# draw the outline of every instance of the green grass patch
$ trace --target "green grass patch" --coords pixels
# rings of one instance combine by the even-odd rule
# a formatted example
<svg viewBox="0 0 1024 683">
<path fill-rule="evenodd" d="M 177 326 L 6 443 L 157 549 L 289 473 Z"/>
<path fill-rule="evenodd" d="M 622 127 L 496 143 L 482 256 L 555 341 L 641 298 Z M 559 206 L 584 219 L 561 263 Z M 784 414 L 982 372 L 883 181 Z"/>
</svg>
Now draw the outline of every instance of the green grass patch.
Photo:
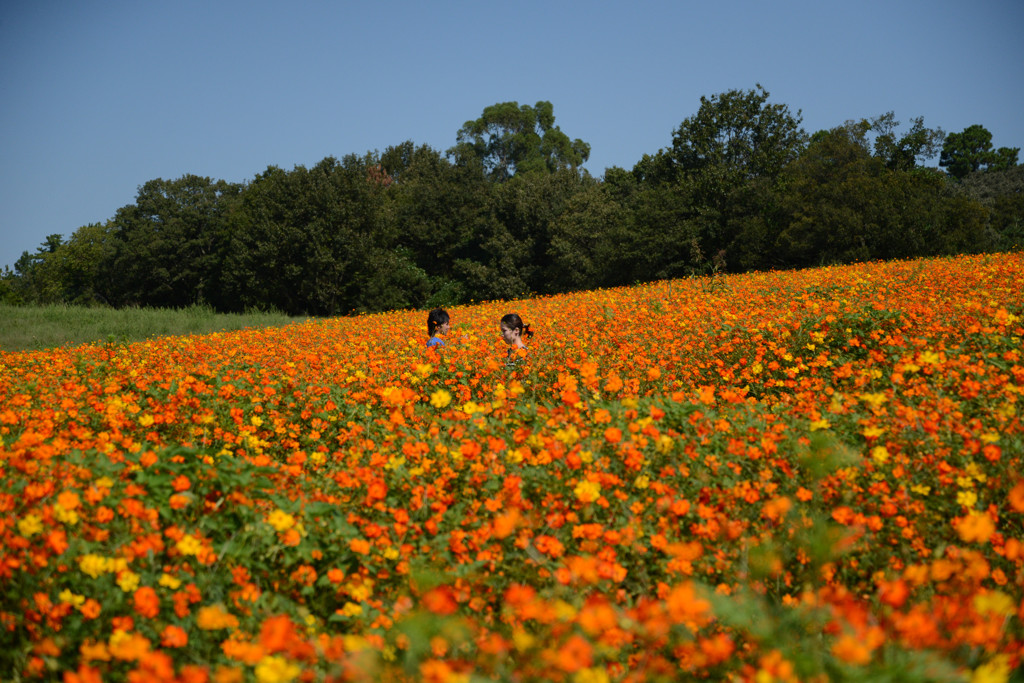
<svg viewBox="0 0 1024 683">
<path fill-rule="evenodd" d="M 120 343 L 138 341 L 160 336 L 197 335 L 255 327 L 282 326 L 307 319 L 293 317 L 277 312 L 249 312 L 237 314 L 218 313 L 208 306 L 193 306 L 182 309 L 155 309 L 151 308 L 119 309 L 75 306 L 59 304 L 39 306 L 15 306 L 0 304 L 0 351 L 9 352 L 43 349 L 97 342 Z"/>
</svg>

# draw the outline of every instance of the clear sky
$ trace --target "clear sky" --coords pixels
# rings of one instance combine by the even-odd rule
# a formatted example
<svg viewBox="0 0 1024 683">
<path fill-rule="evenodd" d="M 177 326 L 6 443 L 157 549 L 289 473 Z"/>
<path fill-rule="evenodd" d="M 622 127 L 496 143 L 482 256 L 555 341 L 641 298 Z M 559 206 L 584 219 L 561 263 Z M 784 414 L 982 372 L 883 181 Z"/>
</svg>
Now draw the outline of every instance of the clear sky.
<svg viewBox="0 0 1024 683">
<path fill-rule="evenodd" d="M 286 169 L 352 153 L 362 154 L 410 140 L 444 151 L 453 145 L 460 126 L 496 102 L 553 102 L 557 126 L 592 145 L 586 168 L 597 177 L 610 165 L 630 169 L 642 156 L 670 145 L 674 128 L 698 110 L 700 96 L 764 85 L 772 101 L 801 111 L 807 132 L 893 111 L 900 122 L 924 115 L 926 125 L 954 133 L 979 123 L 992 132 L 994 146 L 1024 147 L 1024 1 L 1020 0 L 769 0 L 701 0 L 598 2 L 557 0 L 505 2 L 266 0 L 7 0 L 0 8 L 0 267 L 13 264 L 22 251 L 34 252 L 49 233 L 67 237 L 80 226 L 109 219 L 149 180 L 194 174 L 235 182 L 249 180 L 272 164 Z"/>
</svg>

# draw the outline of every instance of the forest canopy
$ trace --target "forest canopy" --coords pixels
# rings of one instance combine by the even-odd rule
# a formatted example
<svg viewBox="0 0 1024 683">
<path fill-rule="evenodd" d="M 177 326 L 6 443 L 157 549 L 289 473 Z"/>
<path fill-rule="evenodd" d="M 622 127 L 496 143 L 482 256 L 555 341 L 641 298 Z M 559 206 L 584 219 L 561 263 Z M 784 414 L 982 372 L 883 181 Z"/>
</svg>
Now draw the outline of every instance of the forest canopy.
<svg viewBox="0 0 1024 683">
<path fill-rule="evenodd" d="M 220 311 L 277 310 L 290 314 L 328 315 L 443 305 L 610 286 L 714 272 L 733 272 L 1013 249 L 1024 245 L 1024 174 L 1018 163 L 1019 148 L 993 147 L 991 134 L 980 124 L 949 135 L 916 116 L 905 128 L 893 111 L 808 134 L 802 127 L 801 112 L 770 100 L 770 92 L 760 86 L 702 97 L 699 108 L 666 137 L 667 147 L 641 157 L 631 170 L 611 166 L 598 179 L 584 169 L 591 145 L 560 130 L 551 102 L 493 104 L 458 129 L 454 146 L 444 152 L 406 140 L 380 151 L 327 157 L 310 168 L 270 166 L 241 184 L 190 174 L 174 179 L 152 179 L 141 184 L 134 203 L 117 209 L 107 222 L 81 226 L 67 238 L 54 234 L 0 275 L 0 301 L 17 304 L 61 302 L 86 305 L 183 307 L 201 303 Z M 938 167 L 925 165 L 938 155 Z"/>
</svg>

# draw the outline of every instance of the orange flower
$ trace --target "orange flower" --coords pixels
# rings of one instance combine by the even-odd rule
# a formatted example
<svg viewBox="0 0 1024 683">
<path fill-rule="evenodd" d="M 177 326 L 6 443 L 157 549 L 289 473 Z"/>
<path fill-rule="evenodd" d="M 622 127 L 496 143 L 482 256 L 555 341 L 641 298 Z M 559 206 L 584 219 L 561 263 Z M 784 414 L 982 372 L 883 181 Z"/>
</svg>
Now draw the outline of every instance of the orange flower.
<svg viewBox="0 0 1024 683">
<path fill-rule="evenodd" d="M 684 624 L 700 624 L 707 620 L 711 606 L 707 600 L 698 598 L 692 582 L 688 582 L 676 586 L 671 589 L 665 600 L 669 615 L 674 622 Z"/>
<path fill-rule="evenodd" d="M 57 502 L 60 507 L 67 511 L 74 510 L 80 506 L 80 498 L 76 492 L 65 490 L 60 493 L 57 498 Z"/>
<path fill-rule="evenodd" d="M 454 613 L 459 608 L 453 592 L 450 587 L 444 586 L 440 586 L 429 591 L 422 596 L 421 603 L 427 610 L 435 614 L 442 615 L 449 615 Z"/>
<path fill-rule="evenodd" d="M 103 679 L 99 670 L 83 663 L 79 665 L 78 669 L 74 672 L 70 671 L 65 671 L 63 678 L 63 683 L 102 683 Z"/>
<path fill-rule="evenodd" d="M 188 643 L 188 638 L 187 634 L 181 627 L 174 625 L 167 625 L 161 633 L 161 644 L 165 647 L 185 647 Z"/>
<path fill-rule="evenodd" d="M 260 643 L 268 653 L 274 653 L 286 650 L 296 635 L 295 625 L 287 615 L 278 615 L 265 620 L 261 628 L 259 638 Z"/>
<path fill-rule="evenodd" d="M 144 586 L 137 589 L 134 594 L 134 610 L 141 616 L 148 618 L 153 618 L 159 613 L 160 605 L 159 597 L 154 589 L 148 586 Z"/>
<path fill-rule="evenodd" d="M 870 650 L 860 637 L 850 634 L 845 634 L 833 643 L 831 650 L 834 656 L 848 663 L 862 666 L 870 663 L 872 656 Z"/>
<path fill-rule="evenodd" d="M 959 520 L 957 530 L 960 537 L 964 542 L 971 542 L 986 543 L 995 532 L 995 524 L 987 514 L 983 513 L 972 512 Z"/>
<path fill-rule="evenodd" d="M 622 432 L 619 428 L 615 427 L 610 427 L 604 430 L 604 437 L 607 442 L 612 444 L 619 443 L 622 439 Z"/>
<path fill-rule="evenodd" d="M 556 655 L 556 665 L 563 671 L 571 673 L 590 666 L 593 659 L 593 649 L 589 642 L 578 635 L 572 635 L 559 649 Z"/>
<path fill-rule="evenodd" d="M 217 630 L 227 628 L 236 628 L 238 625 L 238 618 L 228 612 L 220 605 L 200 607 L 196 619 L 196 623 L 199 628 L 205 630 Z"/>
<path fill-rule="evenodd" d="M 370 542 L 364 539 L 356 538 L 349 541 L 349 547 L 352 551 L 361 555 L 368 555 L 371 549 L 371 545 Z"/>
<path fill-rule="evenodd" d="M 1010 506 L 1015 512 L 1024 513 L 1024 480 L 1017 483 L 1009 492 L 1008 499 Z"/>
<path fill-rule="evenodd" d="M 98 617 L 101 611 L 101 606 L 99 602 L 89 597 L 80 608 L 81 614 L 87 619 L 94 619 Z"/>
<path fill-rule="evenodd" d="M 110 653 L 114 658 L 122 660 L 138 660 L 149 654 L 151 645 L 149 640 L 140 634 L 136 633 L 130 633 L 120 630 L 115 630 L 109 641 L 108 646 Z"/>
</svg>

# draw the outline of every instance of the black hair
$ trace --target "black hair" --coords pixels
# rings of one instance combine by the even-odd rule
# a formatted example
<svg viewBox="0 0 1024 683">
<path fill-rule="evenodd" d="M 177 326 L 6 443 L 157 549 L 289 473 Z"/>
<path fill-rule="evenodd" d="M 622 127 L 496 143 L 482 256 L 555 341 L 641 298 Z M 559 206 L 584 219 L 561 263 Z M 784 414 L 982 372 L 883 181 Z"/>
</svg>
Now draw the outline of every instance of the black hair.
<svg viewBox="0 0 1024 683">
<path fill-rule="evenodd" d="M 439 307 L 430 311 L 427 318 L 428 336 L 433 337 L 437 328 L 449 322 L 450 318 L 448 313 Z"/>
<path fill-rule="evenodd" d="M 510 329 L 519 330 L 521 337 L 531 338 L 534 334 L 530 329 L 529 325 L 524 324 L 520 316 L 515 313 L 509 313 L 501 318 L 501 324 Z"/>
</svg>

